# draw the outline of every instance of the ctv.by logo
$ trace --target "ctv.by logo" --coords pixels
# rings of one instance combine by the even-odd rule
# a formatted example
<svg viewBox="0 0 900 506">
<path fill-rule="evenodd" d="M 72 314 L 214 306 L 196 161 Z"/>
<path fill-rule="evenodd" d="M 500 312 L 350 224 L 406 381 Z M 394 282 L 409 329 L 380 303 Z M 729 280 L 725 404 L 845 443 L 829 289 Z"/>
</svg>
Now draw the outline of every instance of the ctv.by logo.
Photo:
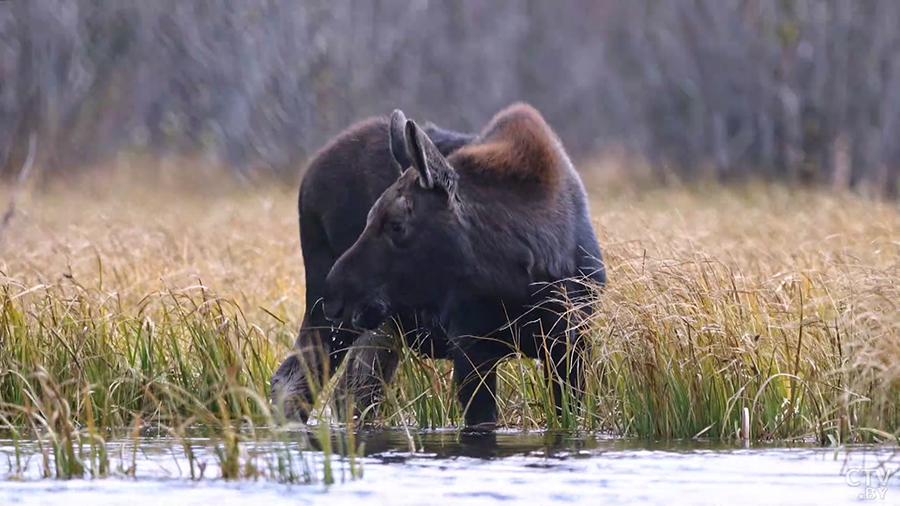
<svg viewBox="0 0 900 506">
<path fill-rule="evenodd" d="M 874 469 L 858 468 L 848 468 L 845 475 L 847 484 L 852 487 L 860 487 L 861 491 L 857 497 L 865 500 L 879 499 L 883 500 L 886 496 L 889 482 L 894 475 L 900 472 L 900 468 L 896 468 L 890 469 L 886 467 L 879 467 Z"/>
</svg>

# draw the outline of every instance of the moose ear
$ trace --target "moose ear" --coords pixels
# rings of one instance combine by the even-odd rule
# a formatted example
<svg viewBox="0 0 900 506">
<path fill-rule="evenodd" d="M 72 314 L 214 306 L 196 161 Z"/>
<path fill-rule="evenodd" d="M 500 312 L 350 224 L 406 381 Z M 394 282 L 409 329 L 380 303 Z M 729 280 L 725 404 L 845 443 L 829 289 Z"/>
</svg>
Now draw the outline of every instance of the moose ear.
<svg viewBox="0 0 900 506">
<path fill-rule="evenodd" d="M 407 144 L 407 151 L 413 165 L 418 172 L 421 185 L 427 189 L 433 188 L 434 180 L 432 173 L 428 166 L 428 157 L 426 151 L 426 142 L 431 143 L 413 120 L 408 120 L 405 125 L 405 137 Z"/>
<path fill-rule="evenodd" d="M 424 132 L 414 121 L 408 120 L 406 124 L 406 134 L 407 150 L 412 164 L 418 172 L 420 184 L 427 189 L 439 188 L 445 191 L 448 195 L 454 195 L 458 175 Z"/>
<path fill-rule="evenodd" d="M 410 156 L 407 150 L 406 129 L 407 120 L 404 114 L 401 110 L 397 109 L 392 112 L 390 120 L 389 134 L 390 140 L 390 146 L 392 157 L 399 167 L 401 173 L 411 165 L 411 161 Z"/>
</svg>

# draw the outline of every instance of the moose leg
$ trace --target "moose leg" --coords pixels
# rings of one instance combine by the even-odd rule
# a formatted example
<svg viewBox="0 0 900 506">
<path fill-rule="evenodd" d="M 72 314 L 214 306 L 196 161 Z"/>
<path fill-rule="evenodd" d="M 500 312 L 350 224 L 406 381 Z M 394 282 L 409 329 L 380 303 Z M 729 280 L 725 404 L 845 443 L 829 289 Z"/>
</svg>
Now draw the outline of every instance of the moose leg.
<svg viewBox="0 0 900 506">
<path fill-rule="evenodd" d="M 559 339 L 547 340 L 548 348 L 542 358 L 546 378 L 551 388 L 557 415 L 561 417 L 567 412 L 573 413 L 582 396 L 584 383 L 583 378 L 583 347 L 580 342 L 578 332 L 574 329 L 568 329 Z"/>
<path fill-rule="evenodd" d="M 458 399 L 465 411 L 465 418 L 466 429 L 479 430 L 493 430 L 496 426 L 498 417 L 497 413 L 496 390 L 497 383 L 496 368 L 497 360 L 475 361 L 474 358 L 457 349 L 454 359 L 454 382 L 458 389 L 457 393 Z"/>
<path fill-rule="evenodd" d="M 544 302 L 540 311 L 539 328 L 531 327 L 537 347 L 534 358 L 539 358 L 543 363 L 546 382 L 552 394 L 557 416 L 575 412 L 583 390 L 583 364 L 585 338 L 578 327 L 583 320 L 584 316 L 578 307 L 573 308 L 566 304 L 555 302 Z M 568 297 L 574 291 L 562 292 L 561 297 Z"/>
</svg>

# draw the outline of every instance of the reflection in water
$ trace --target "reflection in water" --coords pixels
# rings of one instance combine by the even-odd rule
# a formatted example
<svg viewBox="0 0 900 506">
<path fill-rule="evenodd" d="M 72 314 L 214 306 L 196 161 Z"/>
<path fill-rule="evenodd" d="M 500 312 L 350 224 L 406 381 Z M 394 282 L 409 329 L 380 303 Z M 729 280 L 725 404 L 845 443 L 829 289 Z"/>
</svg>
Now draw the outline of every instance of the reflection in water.
<svg viewBox="0 0 900 506">
<path fill-rule="evenodd" d="M 829 504 L 856 503 L 860 498 L 883 497 L 882 505 L 900 502 L 900 458 L 895 447 L 863 447 L 827 449 L 805 444 L 782 446 L 755 445 L 748 450 L 736 445 L 696 441 L 656 443 L 555 432 L 522 433 L 507 431 L 483 434 L 442 430 L 407 433 L 401 430 L 359 432 L 355 441 L 363 446 L 363 478 L 355 481 L 341 474 L 347 459 L 334 463 L 339 476 L 335 485 L 286 485 L 266 480 L 230 482 L 219 480 L 216 454 L 208 434 L 199 432 L 190 440 L 197 460 L 207 467 L 204 480 L 190 481 L 184 456 L 172 439 L 151 436 L 139 440 L 136 479 L 74 480 L 66 482 L 39 479 L 41 462 L 35 442 L 20 442 L 19 449 L 26 462 L 22 481 L 0 480 L 0 505 L 74 504 L 143 506 L 159 504 L 224 505 L 253 503 L 274 506 L 297 503 L 335 505 L 351 503 L 380 504 L 573 504 L 577 503 L 658 504 Z M 245 443 L 246 455 L 269 455 L 286 445 L 313 458 L 321 468 L 321 445 L 310 434 L 296 433 L 289 441 Z M 0 463 L 16 461 L 12 442 L 0 439 Z M 110 454 L 132 455 L 129 441 L 109 445 Z M 340 447 L 340 436 L 332 442 L 332 448 Z"/>
</svg>

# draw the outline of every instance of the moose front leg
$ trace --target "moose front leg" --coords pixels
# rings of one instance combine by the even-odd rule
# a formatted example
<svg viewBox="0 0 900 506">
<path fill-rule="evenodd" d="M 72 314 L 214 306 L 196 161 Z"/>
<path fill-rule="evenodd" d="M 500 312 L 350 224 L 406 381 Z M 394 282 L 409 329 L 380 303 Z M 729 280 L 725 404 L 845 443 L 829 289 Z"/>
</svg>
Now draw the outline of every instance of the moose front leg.
<svg viewBox="0 0 900 506">
<path fill-rule="evenodd" d="M 487 360 L 479 361 L 459 350 L 454 356 L 454 382 L 457 388 L 458 399 L 465 412 L 464 418 L 467 430 L 492 430 L 496 428 L 498 418 L 496 396 L 497 379 L 496 370 L 497 360 Z"/>
</svg>

